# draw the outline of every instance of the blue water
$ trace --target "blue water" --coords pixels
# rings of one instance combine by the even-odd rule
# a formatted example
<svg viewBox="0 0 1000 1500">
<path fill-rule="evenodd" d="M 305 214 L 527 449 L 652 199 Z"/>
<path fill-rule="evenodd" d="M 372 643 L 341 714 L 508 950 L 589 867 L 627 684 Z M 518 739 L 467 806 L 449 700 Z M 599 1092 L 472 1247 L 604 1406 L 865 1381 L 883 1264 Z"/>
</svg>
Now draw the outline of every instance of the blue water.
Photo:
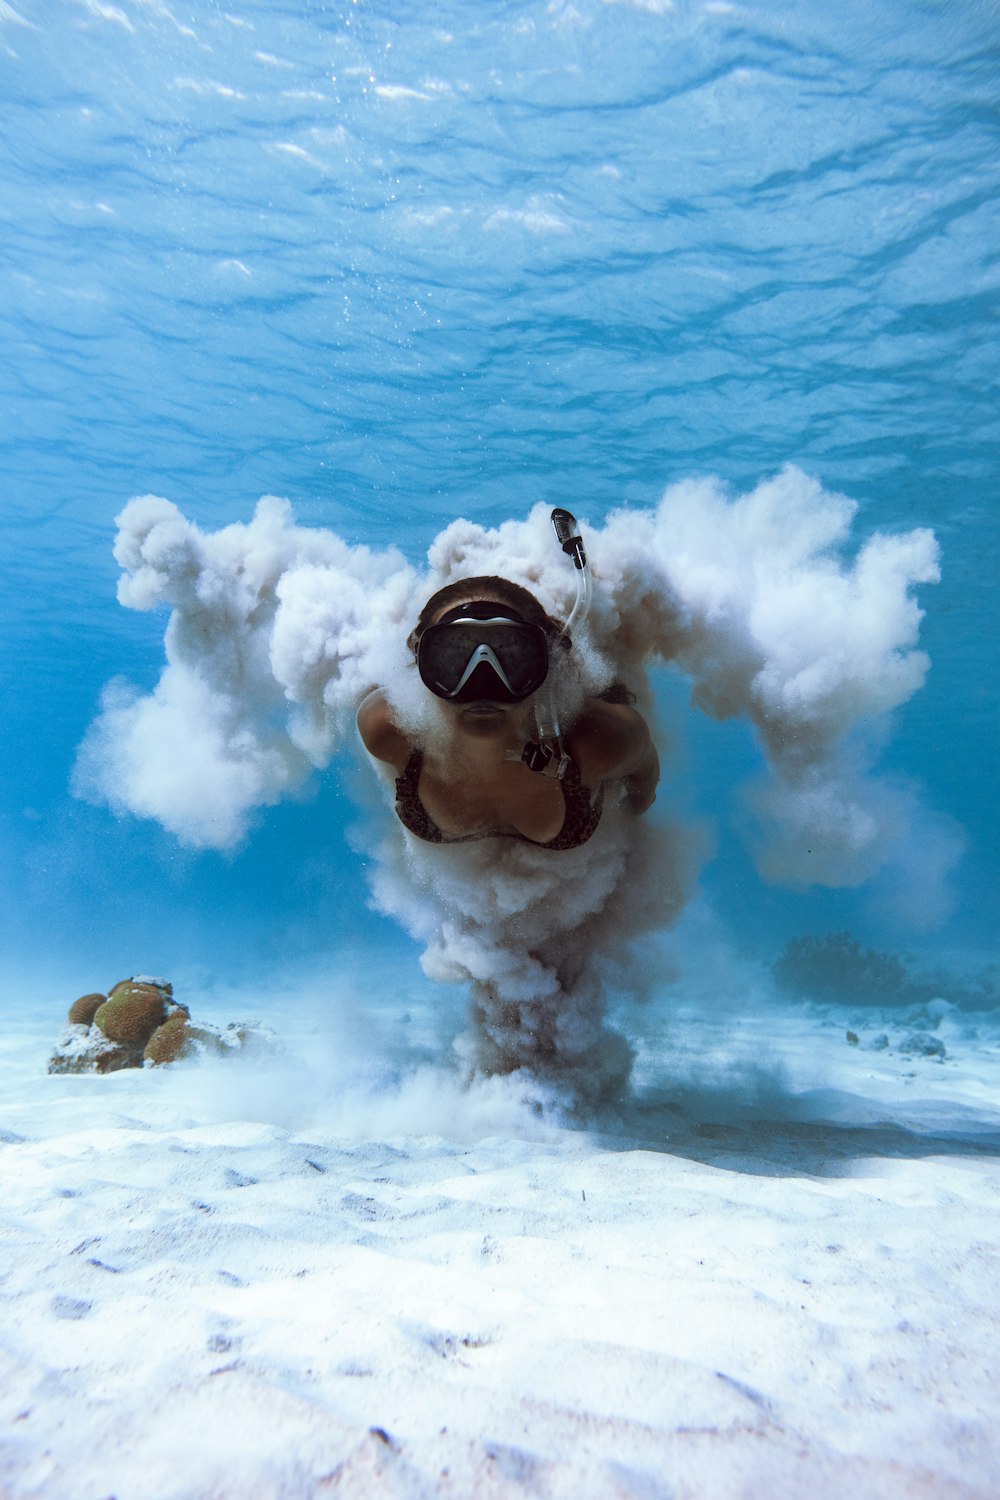
<svg viewBox="0 0 1000 1500">
<path fill-rule="evenodd" d="M 702 877 L 703 901 L 735 944 L 768 956 L 797 934 L 846 930 L 879 949 L 929 949 L 974 966 L 995 955 L 999 822 L 996 778 L 998 237 L 1000 20 L 992 3 L 845 3 L 546 3 L 186 4 L 15 0 L 0 8 L 2 563 L 2 931 L 8 979 L 72 970 L 82 992 L 135 970 L 237 973 L 337 955 L 343 945 L 402 941 L 365 907 L 364 864 L 345 834 L 358 819 L 350 755 L 317 780 L 305 802 L 274 809 L 235 858 L 184 853 L 157 829 L 75 801 L 68 790 L 73 758 L 107 679 L 121 673 L 148 689 L 162 664 L 162 618 L 128 613 L 115 604 L 114 516 L 134 493 L 160 492 L 206 527 L 248 517 L 260 493 L 288 495 L 300 521 L 420 556 L 441 526 L 461 513 L 494 524 L 543 498 L 598 522 L 620 503 L 647 508 L 680 476 L 717 473 L 738 490 L 791 461 L 860 501 L 859 534 L 930 524 L 943 543 L 943 583 L 923 590 L 929 683 L 899 714 L 881 766 L 922 786 L 925 805 L 967 839 L 949 915 L 930 931 L 908 923 L 876 889 L 787 891 L 762 884 L 740 840 L 737 787 L 758 762 L 748 731 L 690 714 L 680 685 L 663 676 L 662 700 L 687 746 L 670 794 L 713 823 L 718 851 Z"/>
</svg>

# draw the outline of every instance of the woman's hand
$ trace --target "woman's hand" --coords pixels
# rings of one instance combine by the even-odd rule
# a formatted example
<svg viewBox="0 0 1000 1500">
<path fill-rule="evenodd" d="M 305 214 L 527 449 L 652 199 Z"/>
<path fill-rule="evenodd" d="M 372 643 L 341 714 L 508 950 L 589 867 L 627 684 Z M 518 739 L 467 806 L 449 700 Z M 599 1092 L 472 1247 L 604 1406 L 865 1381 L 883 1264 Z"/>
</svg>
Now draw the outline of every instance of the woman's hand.
<svg viewBox="0 0 1000 1500">
<path fill-rule="evenodd" d="M 637 816 L 646 812 L 652 805 L 655 800 L 660 771 L 658 754 L 650 741 L 649 754 L 639 767 L 633 772 L 626 774 L 623 779 L 627 794 L 626 805 Z"/>
</svg>

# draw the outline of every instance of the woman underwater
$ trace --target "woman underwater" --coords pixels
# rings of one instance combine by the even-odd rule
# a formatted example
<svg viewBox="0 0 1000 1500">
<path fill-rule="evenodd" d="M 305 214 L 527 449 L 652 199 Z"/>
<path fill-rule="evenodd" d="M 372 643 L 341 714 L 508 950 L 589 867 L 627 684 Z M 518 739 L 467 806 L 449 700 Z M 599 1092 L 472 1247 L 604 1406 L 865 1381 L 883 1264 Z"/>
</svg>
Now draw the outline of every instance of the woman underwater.
<svg viewBox="0 0 1000 1500">
<path fill-rule="evenodd" d="M 660 764 L 645 721 L 627 700 L 630 695 L 618 684 L 601 698 L 585 698 L 569 729 L 562 735 L 551 715 L 547 686 L 552 660 L 571 645 L 569 626 L 579 611 L 579 602 L 566 627 L 551 618 L 528 590 L 499 576 L 461 579 L 436 592 L 426 603 L 409 641 L 424 685 L 442 702 L 448 733 L 427 746 L 418 746 L 396 724 L 383 694 L 371 692 L 358 710 L 358 730 L 369 753 L 396 771 L 396 815 L 419 838 L 436 843 L 453 843 L 507 836 L 554 852 L 578 847 L 589 839 L 600 822 L 606 783 L 623 784 L 626 805 L 638 815 L 652 806 Z M 566 550 L 576 554 L 578 569 L 586 570 L 582 547 L 570 513 L 557 510 L 552 518 Z"/>
</svg>

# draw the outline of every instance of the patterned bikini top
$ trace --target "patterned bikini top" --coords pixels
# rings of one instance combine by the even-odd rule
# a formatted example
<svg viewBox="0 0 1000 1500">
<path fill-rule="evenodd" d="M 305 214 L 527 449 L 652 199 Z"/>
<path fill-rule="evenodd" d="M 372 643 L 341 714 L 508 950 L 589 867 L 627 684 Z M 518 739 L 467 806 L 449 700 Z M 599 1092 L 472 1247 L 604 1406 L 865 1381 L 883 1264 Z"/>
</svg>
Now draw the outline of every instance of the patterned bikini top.
<svg viewBox="0 0 1000 1500">
<path fill-rule="evenodd" d="M 536 841 L 511 829 L 498 828 L 464 835 L 453 835 L 443 832 L 430 817 L 419 798 L 419 781 L 423 758 L 423 752 L 415 748 L 402 774 L 396 780 L 396 813 L 403 825 L 421 839 L 436 843 L 460 843 L 494 837 L 510 837 L 543 849 L 559 851 L 575 848 L 589 840 L 600 822 L 603 803 L 603 787 L 599 787 L 596 795 L 592 800 L 590 789 L 583 785 L 578 767 L 571 759 L 561 782 L 565 805 L 565 815 L 562 827 L 554 838 L 545 842 Z"/>
</svg>

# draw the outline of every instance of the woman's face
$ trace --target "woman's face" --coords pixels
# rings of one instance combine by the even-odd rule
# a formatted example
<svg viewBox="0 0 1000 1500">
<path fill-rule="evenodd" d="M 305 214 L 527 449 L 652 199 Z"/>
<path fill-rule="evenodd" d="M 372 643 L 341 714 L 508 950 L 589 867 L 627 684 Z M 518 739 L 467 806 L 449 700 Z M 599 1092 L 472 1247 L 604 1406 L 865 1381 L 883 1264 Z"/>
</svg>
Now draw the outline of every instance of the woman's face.
<svg viewBox="0 0 1000 1500">
<path fill-rule="evenodd" d="M 459 704 L 440 699 L 441 706 L 456 726 L 466 733 L 484 738 L 502 732 L 520 731 L 521 726 L 530 722 L 532 698 L 516 702 L 503 702 L 484 697 Z M 466 600 L 452 601 L 435 612 L 428 624 L 438 624 L 445 615 L 459 607 L 482 602 L 503 605 L 503 601 L 491 596 L 478 593 Z"/>
</svg>

